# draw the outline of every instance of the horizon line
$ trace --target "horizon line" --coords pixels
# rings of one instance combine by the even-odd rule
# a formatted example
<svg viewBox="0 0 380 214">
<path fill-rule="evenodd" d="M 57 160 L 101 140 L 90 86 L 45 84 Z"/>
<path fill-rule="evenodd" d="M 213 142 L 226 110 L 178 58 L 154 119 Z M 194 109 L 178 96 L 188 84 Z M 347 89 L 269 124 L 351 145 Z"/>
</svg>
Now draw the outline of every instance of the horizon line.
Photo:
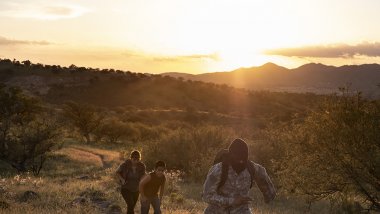
<svg viewBox="0 0 380 214">
<path fill-rule="evenodd" d="M 279 65 L 270 61 L 267 62 L 261 65 L 256 66 L 244 67 L 246 66 L 238 67 L 238 68 L 226 71 L 221 71 L 207 72 L 192 74 L 194 73 L 178 72 L 163 72 L 159 73 L 143 72 L 136 71 L 126 70 L 111 68 L 99 68 L 82 66 L 78 66 L 74 64 L 67 66 L 62 65 L 58 64 L 44 64 L 40 62 L 33 62 L 27 59 L 28 60 L 18 60 L 14 58 L 13 60 L 12 60 L 8 58 L 1 58 L 0 56 L 0 61 L 6 60 L 10 60 L 12 62 L 16 61 L 17 62 L 21 63 L 24 61 L 29 61 L 33 64 L 38 65 L 36 64 L 41 64 L 44 66 L 48 65 L 49 66 L 59 66 L 63 68 L 68 68 L 72 65 L 76 66 L 77 67 L 83 67 L 87 69 L 111 70 L 126 72 L 139 73 L 145 74 L 158 75 L 172 73 L 195 75 L 203 74 L 218 73 L 222 73 L 238 71 L 238 70 L 245 69 L 258 68 L 266 66 L 271 65 L 283 68 L 289 70 L 297 69 L 306 65 L 322 65 L 322 66 L 338 68 L 346 66 L 352 66 L 373 65 L 380 65 L 379 63 L 374 63 L 352 64 L 346 64 L 338 66 L 325 64 L 316 62 L 312 62 L 303 64 L 297 67 L 291 68 Z"/>
</svg>

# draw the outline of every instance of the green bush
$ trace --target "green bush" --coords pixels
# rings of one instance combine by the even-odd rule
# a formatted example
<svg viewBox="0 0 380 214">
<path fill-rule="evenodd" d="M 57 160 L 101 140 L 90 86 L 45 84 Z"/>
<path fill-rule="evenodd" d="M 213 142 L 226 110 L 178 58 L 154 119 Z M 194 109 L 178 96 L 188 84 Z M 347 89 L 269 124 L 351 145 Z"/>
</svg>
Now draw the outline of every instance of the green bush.
<svg viewBox="0 0 380 214">
<path fill-rule="evenodd" d="M 216 153 L 221 149 L 226 147 L 231 140 L 235 137 L 234 131 L 229 129 L 216 126 L 203 126 L 187 129 L 179 129 L 172 132 L 169 135 L 163 136 L 156 142 L 147 143 L 144 148 L 145 160 L 148 167 L 152 168 L 157 160 L 161 160 L 165 161 L 169 169 L 182 170 L 185 174 L 185 178 L 195 181 L 200 181 L 204 179 L 212 163 Z"/>
<path fill-rule="evenodd" d="M 365 202 L 369 209 L 380 210 L 380 177 L 380 102 L 361 99 L 360 94 L 353 95 L 346 92 L 339 96 L 332 96 L 316 111 L 312 112 L 303 120 L 297 121 L 273 133 L 277 146 L 278 153 L 283 158 L 278 158 L 277 162 L 279 167 L 277 172 L 283 186 L 287 191 L 308 195 L 316 200 L 326 198 L 334 200 L 341 196 L 355 198 Z"/>
<path fill-rule="evenodd" d="M 46 155 L 52 148 L 56 144 L 59 134 L 58 124 L 50 112 L 42 106 L 40 102 L 34 98 L 26 96 L 19 88 L 7 88 L 1 85 L 0 86 L 0 133 L 0 160 L 10 165 L 19 172 L 25 172 L 30 170 L 35 174 L 39 174 L 46 160 Z"/>
</svg>

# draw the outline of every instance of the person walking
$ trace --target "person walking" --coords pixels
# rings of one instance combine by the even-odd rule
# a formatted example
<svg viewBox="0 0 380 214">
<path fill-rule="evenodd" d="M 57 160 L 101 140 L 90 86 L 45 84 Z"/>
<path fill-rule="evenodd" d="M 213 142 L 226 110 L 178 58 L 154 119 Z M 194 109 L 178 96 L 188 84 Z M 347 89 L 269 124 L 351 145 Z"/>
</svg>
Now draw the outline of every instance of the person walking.
<svg viewBox="0 0 380 214">
<path fill-rule="evenodd" d="M 141 214 L 149 214 L 150 204 L 154 210 L 154 214 L 161 214 L 161 208 L 160 208 L 163 196 L 166 179 L 164 173 L 166 165 L 163 161 L 157 161 L 155 165 L 154 171 L 146 175 L 140 182 L 139 189 L 141 194 L 140 198 L 141 204 Z M 158 192 L 160 193 L 158 197 Z"/>
<path fill-rule="evenodd" d="M 141 153 L 136 150 L 131 152 L 130 158 L 126 160 L 120 165 L 116 171 L 116 175 L 120 182 L 121 186 L 121 194 L 127 205 L 127 214 L 134 214 L 134 209 L 138 199 L 139 195 L 139 183 L 142 178 L 145 174 L 146 169 L 145 164 L 141 162 Z"/>
<path fill-rule="evenodd" d="M 274 199 L 276 193 L 273 185 L 265 170 L 265 168 L 248 160 L 248 146 L 243 139 L 236 139 L 229 145 L 227 157 L 223 161 L 212 166 L 208 173 L 203 190 L 202 198 L 208 205 L 204 212 L 206 214 L 252 214 L 248 204 L 253 200 L 249 196 L 249 191 L 254 181 L 256 182 L 264 196 L 264 199 L 266 203 Z"/>
</svg>

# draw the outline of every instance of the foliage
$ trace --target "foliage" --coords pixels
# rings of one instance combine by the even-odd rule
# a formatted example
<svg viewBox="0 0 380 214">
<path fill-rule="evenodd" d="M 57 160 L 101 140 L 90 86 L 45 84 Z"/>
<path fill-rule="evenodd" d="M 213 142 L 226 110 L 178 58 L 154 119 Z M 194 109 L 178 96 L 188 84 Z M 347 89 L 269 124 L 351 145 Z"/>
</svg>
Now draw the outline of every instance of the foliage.
<svg viewBox="0 0 380 214">
<path fill-rule="evenodd" d="M 174 131 L 168 135 L 164 136 L 159 140 L 146 145 L 143 152 L 148 167 L 153 165 L 157 160 L 161 160 L 165 161 L 169 169 L 180 170 L 186 173 L 187 180 L 202 181 L 207 173 L 213 161 L 215 155 L 221 148 L 225 148 L 235 135 L 232 130 L 215 126 L 202 126 L 200 127 L 195 127 L 191 129 L 180 129 Z"/>
<path fill-rule="evenodd" d="M 186 181 L 203 181 L 217 150 L 226 147 L 234 137 L 242 137 L 249 143 L 251 154 L 250 158 L 263 165 L 271 175 L 275 173 L 274 180 L 282 193 L 306 194 L 313 200 L 324 198 L 342 202 L 344 209 L 350 210 L 354 204 L 351 199 L 367 201 L 370 209 L 378 209 L 379 199 L 379 105 L 378 101 L 363 100 L 360 96 L 347 95 L 330 97 L 323 106 L 315 107 L 325 97 L 313 94 L 301 94 L 261 91 L 248 91 L 217 84 L 179 79 L 158 75 L 150 75 L 118 71 L 111 69 L 84 68 L 73 65 L 66 67 L 51 65 L 34 64 L 29 61 L 0 60 L 0 81 L 10 83 L 19 81 L 18 77 L 26 81 L 19 84 L 30 93 L 35 94 L 51 105 L 64 104 L 64 117 L 69 123 L 62 132 L 70 133 L 72 127 L 88 142 L 97 141 L 105 141 L 113 145 L 100 144 L 91 146 L 128 149 L 138 146 L 149 169 L 160 159 L 166 161 L 168 168 L 184 171 Z M 26 96 L 19 89 L 0 87 L 0 159 L 21 171 L 31 170 L 38 174 L 48 152 L 52 147 L 57 131 L 57 124 L 52 115 L 45 111 L 36 99 Z M 70 158 L 65 156 L 58 165 L 48 163 L 44 166 L 53 170 L 51 174 L 60 175 L 60 170 Z M 80 162 L 68 168 L 78 173 L 82 170 L 95 170 Z M 33 91 L 40 88 L 47 88 L 46 94 Z M 271 123 L 283 126 L 280 128 L 273 128 Z M 183 194 L 173 195 L 174 201 Z M 37 84 L 29 88 L 37 78 Z M 105 111 L 98 111 L 99 106 Z"/>
<path fill-rule="evenodd" d="M 160 138 L 160 136 L 165 134 L 169 132 L 169 130 L 163 126 L 152 126 L 144 124 L 139 122 L 135 123 L 129 122 L 124 122 L 115 117 L 110 116 L 110 118 L 107 118 L 101 122 L 100 126 L 94 131 L 95 140 L 99 142 L 104 141 L 109 144 L 113 144 L 117 143 L 122 144 L 126 144 L 130 142 L 134 143 L 141 142 L 149 141 L 153 141 Z"/>
<path fill-rule="evenodd" d="M 0 160 L 1 160 L 9 164 L 20 172 L 24 172 L 31 169 L 34 174 L 39 174 L 46 159 L 46 155 L 54 145 L 58 134 L 58 127 L 53 118 L 46 112 L 42 112 L 42 106 L 33 98 L 25 96 L 18 88 L 7 88 L 3 86 L 0 86 L 0 103 L 2 104 L 0 107 Z"/>
<path fill-rule="evenodd" d="M 294 113 L 299 113 L 313 106 L 313 102 L 319 100 L 321 96 L 310 94 L 282 93 L 263 91 L 250 92 L 246 90 L 233 88 L 226 85 L 179 79 L 167 76 L 157 75 L 150 75 L 138 73 L 117 71 L 110 69 L 86 68 L 73 65 L 66 67 L 55 65 L 34 64 L 27 60 L 23 62 L 15 60 L 0 59 L 0 81 L 12 84 L 22 81 L 21 87 L 38 96 L 49 103 L 56 104 L 63 104 L 70 100 L 78 103 L 110 108 L 130 106 L 137 109 L 164 109 L 175 108 L 187 112 L 186 117 L 182 119 L 194 123 L 199 123 L 204 120 L 198 112 L 213 112 L 238 116 L 271 117 L 276 120 L 287 120 Z"/>
<path fill-rule="evenodd" d="M 306 119 L 286 127 L 274 135 L 276 139 L 278 152 L 282 151 L 282 158 L 277 158 L 282 185 L 289 191 L 309 195 L 313 200 L 324 198 L 334 199 L 339 196 L 347 198 L 358 196 L 369 205 L 368 209 L 380 210 L 380 129 L 380 102 L 363 100 L 359 94 L 353 95 L 345 91 L 341 96 L 331 96 L 320 109 L 309 114 Z"/>
<path fill-rule="evenodd" d="M 71 150 L 73 145 L 65 145 L 64 150 L 53 152 L 50 160 L 46 163 L 52 167 L 46 167 L 41 176 L 36 177 L 25 174 L 20 175 L 0 173 L 0 202 L 3 201 L 9 204 L 9 208 L 5 210 L 0 210 L 0 213 L 30 213 L 34 214 L 49 213 L 112 213 L 105 210 L 101 210 L 98 205 L 94 204 L 91 199 L 99 199 L 103 198 L 106 202 L 120 206 L 122 209 L 122 213 L 126 213 L 126 205 L 120 193 L 118 184 L 113 178 L 117 166 L 116 162 L 120 162 L 114 154 L 116 150 L 107 150 L 115 159 L 107 159 L 115 164 L 110 168 L 101 168 L 86 160 L 86 155 L 79 155 L 73 159 Z M 183 214 L 188 213 L 202 213 L 207 205 L 201 200 L 202 183 L 182 182 L 180 172 L 171 172 L 166 174 L 167 178 L 167 183 L 162 203 L 162 209 L 163 213 Z M 252 196 L 254 200 L 251 205 L 253 213 L 272 214 L 287 214 L 304 213 L 304 207 L 303 200 L 299 198 L 289 198 L 279 197 L 269 206 L 263 203 L 258 189 Z M 41 197 L 33 201 L 20 203 L 19 198 L 28 190 L 32 190 L 39 194 Z M 311 213 L 328 213 L 328 207 L 325 203 L 318 206 L 313 206 Z M 92 150 L 95 145 L 83 146 L 80 144 L 74 146 Z M 89 179 L 76 179 L 83 175 L 88 175 Z M 87 199 L 76 204 L 74 202 L 81 198 Z M 138 212 L 139 208 L 137 204 L 135 212 Z"/>
<path fill-rule="evenodd" d="M 125 136 L 128 130 L 128 128 L 127 124 L 115 118 L 109 118 L 102 122 L 99 127 L 95 132 L 96 137 L 99 142 L 102 138 L 105 138 L 106 142 L 111 144 L 116 143 L 124 136 Z"/>
<path fill-rule="evenodd" d="M 81 104 L 73 102 L 67 102 L 64 107 L 64 116 L 68 119 L 69 123 L 75 127 L 79 133 L 83 136 L 87 143 L 91 142 L 92 140 L 91 135 L 93 135 L 95 131 L 99 128 L 103 119 L 103 115 L 102 115 L 92 106 L 85 104 Z"/>
</svg>

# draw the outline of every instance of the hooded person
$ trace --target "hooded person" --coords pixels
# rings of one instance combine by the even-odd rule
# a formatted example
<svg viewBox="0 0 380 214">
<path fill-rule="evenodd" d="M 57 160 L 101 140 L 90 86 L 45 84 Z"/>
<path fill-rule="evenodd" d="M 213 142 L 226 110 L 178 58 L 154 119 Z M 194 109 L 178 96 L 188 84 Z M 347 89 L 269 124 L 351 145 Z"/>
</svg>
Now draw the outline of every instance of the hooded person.
<svg viewBox="0 0 380 214">
<path fill-rule="evenodd" d="M 248 160 L 249 151 L 248 146 L 244 140 L 238 138 L 238 139 L 233 140 L 229 146 L 227 156 L 223 161 L 216 164 L 209 170 L 204 186 L 202 198 L 208 205 L 204 212 L 206 214 L 250 214 L 249 202 L 253 200 L 249 196 L 249 192 L 253 178 L 249 169 L 257 170 L 257 178 L 259 177 L 264 178 L 265 182 L 269 182 L 269 186 L 267 195 L 273 199 L 275 194 L 274 188 L 263 167 Z"/>
<path fill-rule="evenodd" d="M 247 168 L 248 156 L 248 147 L 246 143 L 241 139 L 235 139 L 230 145 L 228 149 L 228 152 L 229 162 L 231 165 L 231 166 L 235 172 L 239 174 L 240 173 Z"/>
</svg>

